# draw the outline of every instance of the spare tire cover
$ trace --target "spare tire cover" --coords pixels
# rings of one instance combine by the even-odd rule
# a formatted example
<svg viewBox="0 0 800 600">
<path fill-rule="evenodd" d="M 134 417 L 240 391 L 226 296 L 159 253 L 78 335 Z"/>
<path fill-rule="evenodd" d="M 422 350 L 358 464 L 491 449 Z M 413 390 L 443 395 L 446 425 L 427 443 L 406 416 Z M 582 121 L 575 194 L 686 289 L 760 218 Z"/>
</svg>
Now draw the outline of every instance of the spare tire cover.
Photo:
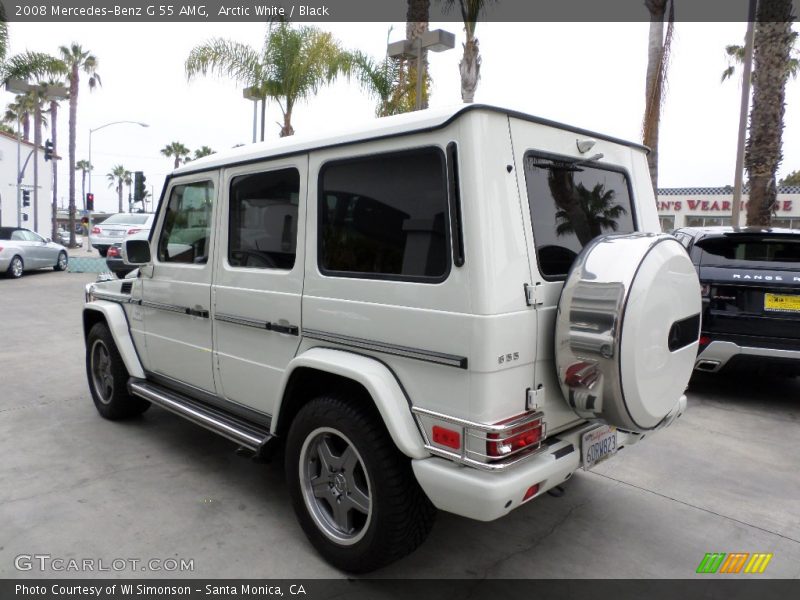
<svg viewBox="0 0 800 600">
<path fill-rule="evenodd" d="M 694 268 L 684 248 L 675 238 L 666 234 L 634 233 L 602 236 L 591 241 L 576 259 L 565 283 L 559 303 L 555 334 L 555 355 L 560 385 L 569 405 L 583 418 L 599 418 L 622 429 L 634 431 L 651 431 L 676 409 L 690 378 L 698 351 L 701 305 L 700 285 Z"/>
</svg>

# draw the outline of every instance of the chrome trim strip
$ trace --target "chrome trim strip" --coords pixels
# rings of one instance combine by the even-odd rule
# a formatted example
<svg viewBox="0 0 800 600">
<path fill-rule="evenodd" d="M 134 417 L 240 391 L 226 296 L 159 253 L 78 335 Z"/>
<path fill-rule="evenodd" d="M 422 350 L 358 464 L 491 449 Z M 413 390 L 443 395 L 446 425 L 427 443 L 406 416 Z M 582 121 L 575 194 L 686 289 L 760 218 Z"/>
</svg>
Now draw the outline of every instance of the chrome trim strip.
<svg viewBox="0 0 800 600">
<path fill-rule="evenodd" d="M 262 329 L 267 329 L 268 322 L 264 321 L 235 316 L 223 313 L 215 313 L 214 319 L 222 322 L 257 328 Z"/>
<path fill-rule="evenodd" d="M 457 418 L 433 411 L 417 407 L 413 407 L 412 412 L 419 415 L 426 416 L 440 420 L 446 421 L 457 425 L 490 433 L 502 434 L 516 428 L 544 417 L 544 413 L 540 412 L 534 412 L 522 415 L 515 420 L 500 424 L 485 424 Z"/>
<path fill-rule="evenodd" d="M 309 338 L 339 344 L 346 346 L 383 353 L 464 369 L 468 369 L 468 359 L 465 357 L 391 344 L 310 329 L 303 329 L 303 335 Z"/>
<path fill-rule="evenodd" d="M 188 308 L 174 305 L 156 302 L 145 300 L 141 300 L 139 305 L 146 307 L 151 308 L 184 314 L 187 314 Z"/>
<path fill-rule="evenodd" d="M 91 293 L 93 297 L 98 300 L 104 300 L 117 303 L 124 304 L 134 302 L 128 295 L 120 294 L 113 292 L 107 292 L 109 291 L 102 292 L 95 290 Z"/>
</svg>

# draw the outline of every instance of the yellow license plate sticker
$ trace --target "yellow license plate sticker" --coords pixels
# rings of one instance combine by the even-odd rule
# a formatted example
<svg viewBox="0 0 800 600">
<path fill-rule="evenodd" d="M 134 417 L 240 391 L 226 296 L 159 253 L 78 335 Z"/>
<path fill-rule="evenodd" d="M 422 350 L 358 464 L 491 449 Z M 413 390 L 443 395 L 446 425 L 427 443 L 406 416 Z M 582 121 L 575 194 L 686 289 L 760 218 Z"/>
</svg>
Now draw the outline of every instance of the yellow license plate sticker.
<svg viewBox="0 0 800 600">
<path fill-rule="evenodd" d="M 766 311 L 796 312 L 800 312 L 800 295 L 791 295 L 766 293 L 764 299 L 764 307 Z"/>
</svg>

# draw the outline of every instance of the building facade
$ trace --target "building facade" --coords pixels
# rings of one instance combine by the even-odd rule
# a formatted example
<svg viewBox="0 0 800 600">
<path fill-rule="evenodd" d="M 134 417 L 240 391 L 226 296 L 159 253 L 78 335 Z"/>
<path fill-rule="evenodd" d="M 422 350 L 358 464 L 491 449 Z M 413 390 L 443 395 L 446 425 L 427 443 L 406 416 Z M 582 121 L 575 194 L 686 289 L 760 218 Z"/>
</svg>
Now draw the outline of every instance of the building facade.
<svg viewBox="0 0 800 600">
<path fill-rule="evenodd" d="M 35 231 L 44 237 L 50 237 L 52 230 L 52 162 L 44 160 L 44 150 L 41 146 L 34 154 L 34 144 L 22 140 L 19 145 L 22 165 L 30 155 L 25 169 L 21 188 L 30 191 L 30 206 L 22 208 L 20 220 L 18 220 L 16 187 L 18 146 L 16 137 L 0 130 L 0 226 L 21 226 Z M 35 202 L 34 187 L 34 155 L 38 155 L 38 202 Z"/>
<path fill-rule="evenodd" d="M 657 198 L 659 219 L 663 231 L 689 226 L 702 226 L 731 225 L 733 190 L 729 185 L 724 187 L 670 188 L 659 189 Z M 772 220 L 772 226 L 800 229 L 800 186 L 778 187 L 777 207 Z M 747 203 L 749 199 L 746 189 L 742 196 L 741 223 L 745 224 Z"/>
</svg>

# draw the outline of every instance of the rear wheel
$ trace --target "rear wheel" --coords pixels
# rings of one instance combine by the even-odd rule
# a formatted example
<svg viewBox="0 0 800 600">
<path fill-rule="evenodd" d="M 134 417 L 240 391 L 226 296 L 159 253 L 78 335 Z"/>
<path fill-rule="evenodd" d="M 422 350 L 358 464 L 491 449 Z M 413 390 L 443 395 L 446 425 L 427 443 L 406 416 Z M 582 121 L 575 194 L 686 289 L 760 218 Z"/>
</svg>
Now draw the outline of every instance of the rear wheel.
<svg viewBox="0 0 800 600">
<path fill-rule="evenodd" d="M 65 271 L 67 267 L 68 263 L 68 258 L 67 253 L 63 251 L 59 253 L 57 261 L 54 267 L 54 271 Z"/>
<path fill-rule="evenodd" d="M 379 417 L 358 401 L 351 401 L 339 396 L 321 396 L 303 407 L 293 421 L 288 435 L 285 457 L 286 474 L 294 508 L 303 530 L 316 549 L 334 566 L 349 572 L 368 572 L 390 563 L 411 552 L 425 540 L 433 524 L 435 509 L 414 478 L 409 459 L 396 448 Z"/>
<path fill-rule="evenodd" d="M 117 420 L 139 415 L 149 408 L 150 403 L 128 393 L 127 386 L 129 375 L 108 327 L 105 323 L 97 323 L 91 329 L 86 342 L 86 365 L 89 387 L 97 410 L 103 417 L 112 420 Z"/>
<path fill-rule="evenodd" d="M 24 270 L 24 264 L 21 257 L 17 256 L 14 256 L 9 264 L 9 266 L 6 272 L 7 276 L 13 278 L 18 278 L 22 277 Z"/>
</svg>

